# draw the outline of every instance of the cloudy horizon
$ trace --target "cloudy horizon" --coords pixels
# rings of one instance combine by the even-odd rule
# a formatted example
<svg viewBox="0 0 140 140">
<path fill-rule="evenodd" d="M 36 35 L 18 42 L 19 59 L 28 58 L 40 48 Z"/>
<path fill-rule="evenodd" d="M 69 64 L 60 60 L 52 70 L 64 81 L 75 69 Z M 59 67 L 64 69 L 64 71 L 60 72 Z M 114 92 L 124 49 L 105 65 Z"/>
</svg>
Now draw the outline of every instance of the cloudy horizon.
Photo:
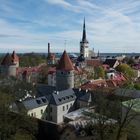
<svg viewBox="0 0 140 140">
<path fill-rule="evenodd" d="M 36 0 L 25 0 L 21 1 L 17 0 L 0 0 L 1 4 L 0 5 L 0 52 L 11 52 L 12 50 L 16 50 L 16 52 L 47 52 L 47 45 L 50 41 L 52 48 L 51 48 L 53 52 L 61 52 L 65 49 L 69 52 L 79 52 L 79 43 L 82 36 L 83 18 L 86 17 L 86 24 L 87 38 L 89 42 L 90 49 L 94 48 L 96 52 L 99 51 L 103 53 L 113 53 L 120 52 L 124 53 L 139 52 L 140 54 L 140 46 L 139 48 L 140 40 L 140 1 L 138 0 L 98 0 Z"/>
</svg>

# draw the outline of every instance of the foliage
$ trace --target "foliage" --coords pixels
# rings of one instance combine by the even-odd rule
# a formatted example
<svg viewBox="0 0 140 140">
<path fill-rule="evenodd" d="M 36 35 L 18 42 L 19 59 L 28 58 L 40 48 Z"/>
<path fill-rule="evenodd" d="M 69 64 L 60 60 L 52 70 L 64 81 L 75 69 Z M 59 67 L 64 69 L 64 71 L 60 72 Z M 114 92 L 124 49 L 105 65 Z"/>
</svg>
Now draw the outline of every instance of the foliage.
<svg viewBox="0 0 140 140">
<path fill-rule="evenodd" d="M 134 70 L 127 64 L 121 64 L 116 68 L 117 70 L 118 71 L 124 73 L 124 74 L 126 77 L 131 79 L 132 78 L 135 76 Z"/>
<path fill-rule="evenodd" d="M 99 114 L 98 119 L 98 130 L 100 137 L 101 140 L 111 139 L 116 140 L 120 140 L 120 139 L 123 135 L 124 137 L 126 133 L 130 133 L 130 129 L 129 127 L 131 123 L 139 114 L 136 112 L 132 111 L 136 104 L 136 102 L 128 102 L 127 107 L 124 107 L 124 105 L 122 102 L 123 99 L 119 98 L 114 97 L 116 96 L 111 95 L 105 96 L 100 93 L 95 94 L 94 92 L 94 103 L 93 103 L 96 107 L 96 112 Z M 107 127 L 106 123 L 109 119 L 110 117 L 110 127 Z M 116 123 L 112 123 L 115 121 L 116 121 Z M 112 130 L 110 135 L 110 130 Z M 108 138 L 109 135 L 110 137 Z M 115 125 L 112 125 L 113 124 Z"/>
<path fill-rule="evenodd" d="M 133 89 L 140 90 L 140 83 L 135 83 L 128 81 L 127 81 L 123 83 L 122 88 Z"/>
<path fill-rule="evenodd" d="M 34 96 L 36 92 L 36 88 L 30 83 L 28 83 L 21 81 L 11 78 L 6 78 L 2 80 L 1 79 L 0 90 L 0 91 L 10 96 L 14 99 L 16 99 L 14 100 L 22 98 L 28 94 L 32 95 L 33 96 Z"/>
<path fill-rule="evenodd" d="M 100 78 L 104 78 L 105 76 L 105 72 L 103 68 L 104 67 L 98 66 L 100 67 L 95 67 L 94 70 L 94 78 L 96 79 Z"/>
<path fill-rule="evenodd" d="M 36 53 L 32 53 L 30 54 L 21 55 L 19 56 L 20 60 L 20 66 L 23 67 L 28 67 L 37 66 L 42 63 L 45 63 L 46 61 L 46 57 L 44 55 L 34 54 Z"/>
<path fill-rule="evenodd" d="M 126 81 L 122 84 L 122 88 L 131 89 L 135 88 L 134 87 L 134 84 L 133 83 L 129 81 Z"/>
<path fill-rule="evenodd" d="M 140 90 L 140 83 L 135 83 L 134 86 L 135 89 Z"/>
<path fill-rule="evenodd" d="M 10 112 L 10 108 L 9 107 L 10 105 L 13 101 L 13 97 L 11 95 L 0 91 L 0 100 L 1 98 L 0 107 L 0 139 L 3 140 L 21 140 L 25 138 L 30 138 L 31 140 L 35 140 L 35 137 L 37 133 L 37 122 L 34 120 L 32 120 L 28 117 L 23 115 L 23 114 L 21 115 Z"/>
</svg>

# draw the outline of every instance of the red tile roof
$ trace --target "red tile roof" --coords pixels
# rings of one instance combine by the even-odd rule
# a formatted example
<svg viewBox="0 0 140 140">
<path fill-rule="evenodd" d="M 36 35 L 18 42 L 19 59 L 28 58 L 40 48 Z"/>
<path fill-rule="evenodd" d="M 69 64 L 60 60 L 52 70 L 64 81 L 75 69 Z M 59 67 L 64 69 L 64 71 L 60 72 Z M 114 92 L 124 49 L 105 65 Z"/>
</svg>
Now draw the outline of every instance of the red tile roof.
<svg viewBox="0 0 140 140">
<path fill-rule="evenodd" d="M 33 67 L 19 67 L 17 70 L 17 74 L 19 75 L 24 73 L 24 72 L 29 74 L 34 73 L 32 72 L 38 73 L 44 68 L 48 65 L 44 64 L 41 64 L 41 65 Z"/>
<path fill-rule="evenodd" d="M 93 80 L 89 81 L 81 86 L 81 89 L 85 89 L 92 90 L 97 88 L 98 87 L 105 87 L 107 84 L 105 80 L 103 79 L 96 79 L 98 80 Z"/>
<path fill-rule="evenodd" d="M 57 67 L 57 70 L 61 70 L 68 71 L 74 70 L 73 64 L 72 63 L 67 53 L 65 52 L 67 51 L 64 51 L 60 59 L 59 63 Z"/>
<path fill-rule="evenodd" d="M 92 90 L 93 90 L 99 87 L 106 87 L 104 88 L 108 87 L 112 88 L 118 86 L 120 86 L 126 79 L 122 76 L 124 75 L 119 74 L 121 75 L 118 74 L 117 77 L 112 78 L 114 79 L 106 79 L 108 80 L 102 79 L 92 80 L 87 82 L 80 87 L 85 90 L 85 89 Z"/>
<path fill-rule="evenodd" d="M 88 59 L 90 60 L 86 60 L 87 67 L 88 66 L 101 66 L 101 63 L 99 59 Z"/>
</svg>

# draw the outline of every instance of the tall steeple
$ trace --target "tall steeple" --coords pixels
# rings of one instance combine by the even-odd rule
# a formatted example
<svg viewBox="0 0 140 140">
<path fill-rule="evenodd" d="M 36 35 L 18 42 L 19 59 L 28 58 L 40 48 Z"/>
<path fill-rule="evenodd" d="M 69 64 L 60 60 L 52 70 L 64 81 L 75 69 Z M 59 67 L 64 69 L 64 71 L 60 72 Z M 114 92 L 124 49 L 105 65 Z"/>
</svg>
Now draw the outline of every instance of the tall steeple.
<svg viewBox="0 0 140 140">
<path fill-rule="evenodd" d="M 89 57 L 89 55 L 88 42 L 86 36 L 86 30 L 85 21 L 85 17 L 84 19 L 83 28 L 83 32 L 82 39 L 80 43 L 80 55 L 84 56 L 85 58 Z"/>
<path fill-rule="evenodd" d="M 83 29 L 83 30 L 82 42 L 88 42 L 86 38 L 86 28 L 85 23 L 85 19 L 84 17 Z"/>
</svg>

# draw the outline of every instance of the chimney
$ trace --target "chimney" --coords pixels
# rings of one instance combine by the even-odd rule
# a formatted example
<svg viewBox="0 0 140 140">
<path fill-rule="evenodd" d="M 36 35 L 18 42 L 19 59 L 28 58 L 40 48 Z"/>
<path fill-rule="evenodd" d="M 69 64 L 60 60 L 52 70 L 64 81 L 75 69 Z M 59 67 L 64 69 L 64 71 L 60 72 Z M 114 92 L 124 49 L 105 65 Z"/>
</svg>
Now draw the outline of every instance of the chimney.
<svg viewBox="0 0 140 140">
<path fill-rule="evenodd" d="M 50 54 L 50 43 L 48 43 L 48 54 Z"/>
</svg>

